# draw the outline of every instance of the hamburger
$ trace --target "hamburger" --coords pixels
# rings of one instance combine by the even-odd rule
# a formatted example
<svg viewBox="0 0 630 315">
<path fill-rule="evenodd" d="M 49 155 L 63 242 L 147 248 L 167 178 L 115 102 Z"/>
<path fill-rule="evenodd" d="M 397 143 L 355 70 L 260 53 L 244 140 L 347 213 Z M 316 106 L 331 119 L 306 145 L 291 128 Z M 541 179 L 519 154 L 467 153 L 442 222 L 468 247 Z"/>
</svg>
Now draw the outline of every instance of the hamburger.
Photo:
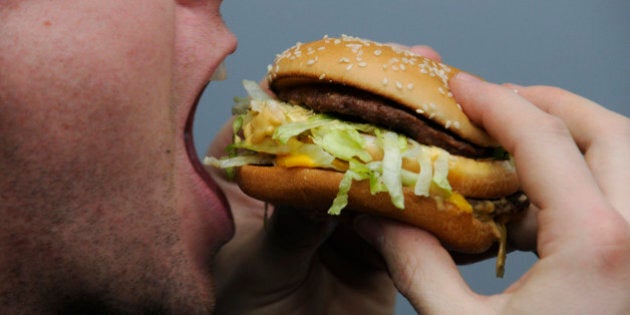
<svg viewBox="0 0 630 315">
<path fill-rule="evenodd" d="M 305 208 L 317 213 L 327 212 L 330 216 L 347 212 L 361 212 L 387 217 L 417 226 L 434 234 L 448 250 L 471 254 L 484 253 L 498 243 L 497 275 L 502 276 L 506 250 L 506 224 L 520 214 L 528 205 L 527 197 L 519 190 L 518 177 L 511 157 L 483 130 L 470 121 L 450 92 L 448 80 L 461 70 L 393 46 L 348 36 L 333 38 L 327 36 L 320 40 L 297 44 L 278 55 L 268 70 L 267 80 L 274 97 L 263 91 L 255 82 L 243 81 L 250 97 L 237 100 L 235 107 L 234 138 L 226 157 L 206 157 L 205 163 L 216 167 L 233 169 L 236 182 L 246 194 L 272 204 Z"/>
</svg>

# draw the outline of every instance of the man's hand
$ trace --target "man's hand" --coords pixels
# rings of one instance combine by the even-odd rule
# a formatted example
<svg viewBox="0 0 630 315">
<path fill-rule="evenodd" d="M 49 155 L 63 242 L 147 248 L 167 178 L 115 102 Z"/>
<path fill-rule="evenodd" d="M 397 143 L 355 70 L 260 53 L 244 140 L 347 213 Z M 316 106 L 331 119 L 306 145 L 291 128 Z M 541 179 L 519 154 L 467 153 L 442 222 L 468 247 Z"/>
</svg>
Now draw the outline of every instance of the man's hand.
<svg viewBox="0 0 630 315">
<path fill-rule="evenodd" d="M 382 260 L 375 250 L 355 233 L 351 213 L 340 217 L 314 216 L 299 209 L 270 206 L 266 209 L 264 204 L 245 195 L 236 184 L 229 182 L 219 170 L 210 169 L 211 174 L 225 192 L 231 206 L 236 226 L 236 237 L 219 252 L 215 272 L 218 285 L 217 314 L 267 314 L 297 313 L 304 314 L 392 314 L 395 302 L 395 289 Z M 210 149 L 209 155 L 222 156 L 226 145 L 231 142 L 232 132 L 229 122 L 218 136 Z M 426 45 L 407 48 L 439 61 L 439 55 Z"/>
<path fill-rule="evenodd" d="M 523 87 L 512 85 L 500 86 L 483 82 L 466 75 L 460 75 L 450 82 L 454 95 L 471 118 L 481 125 L 513 155 L 523 188 L 538 211 L 513 235 L 522 247 L 535 243 L 540 259 L 529 271 L 502 294 L 491 296 L 478 296 L 466 285 L 450 256 L 429 233 L 395 222 L 369 217 L 357 222 L 357 228 L 383 255 L 397 287 L 409 300 L 418 312 L 424 314 L 492 314 L 496 313 L 561 314 L 630 314 L 630 202 L 628 197 L 630 178 L 628 164 L 630 153 L 630 120 L 579 96 L 557 88 L 537 86 Z"/>
</svg>

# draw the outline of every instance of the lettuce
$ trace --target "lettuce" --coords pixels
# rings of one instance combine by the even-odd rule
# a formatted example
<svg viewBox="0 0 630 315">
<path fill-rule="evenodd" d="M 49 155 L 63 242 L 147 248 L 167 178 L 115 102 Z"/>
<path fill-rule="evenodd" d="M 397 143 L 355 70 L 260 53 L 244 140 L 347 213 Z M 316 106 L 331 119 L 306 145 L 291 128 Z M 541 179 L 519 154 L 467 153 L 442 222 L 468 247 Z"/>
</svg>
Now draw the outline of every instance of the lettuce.
<svg viewBox="0 0 630 315">
<path fill-rule="evenodd" d="M 367 179 L 371 176 L 371 172 L 364 164 L 359 162 L 355 159 L 351 159 L 349 162 L 349 168 L 344 174 L 340 182 L 337 195 L 334 199 L 332 204 L 328 211 L 328 214 L 333 215 L 339 215 L 342 209 L 347 205 L 348 201 L 348 194 L 350 190 L 353 180 L 359 181 Z"/>
<path fill-rule="evenodd" d="M 421 148 L 417 154 L 417 161 L 420 167 L 420 171 L 417 175 L 416 182 L 414 186 L 414 194 L 420 196 L 429 196 L 430 192 L 430 188 L 432 180 L 433 169 L 430 157 L 426 149 Z"/>
<path fill-rule="evenodd" d="M 434 162 L 434 168 L 432 181 L 436 186 L 442 190 L 446 197 L 450 196 L 452 192 L 451 186 L 447 178 L 449 169 L 448 163 L 449 157 L 449 153 L 444 152 L 439 154 Z"/>
<path fill-rule="evenodd" d="M 399 135 L 392 132 L 387 131 L 382 136 L 383 147 L 384 153 L 382 167 L 382 176 L 383 182 L 389 193 L 393 204 L 398 208 L 404 209 L 404 198 L 402 190 L 402 185 L 401 176 L 402 166 L 401 145 L 404 146 L 405 142 L 399 141 Z"/>
<path fill-rule="evenodd" d="M 245 165 L 262 165 L 269 164 L 273 161 L 273 157 L 268 155 L 239 155 L 241 156 L 223 158 L 219 159 L 211 156 L 206 156 L 202 162 L 206 165 L 210 165 L 219 168 L 224 168 L 222 169 L 237 167 Z"/>
<path fill-rule="evenodd" d="M 235 98 L 235 107 L 233 111 L 238 114 L 233 122 L 234 141 L 228 148 L 228 158 L 217 159 L 212 157 L 206 157 L 204 164 L 226 169 L 249 164 L 272 165 L 277 162 L 283 164 L 276 156 L 296 157 L 299 163 L 293 165 L 334 169 L 344 172 L 337 194 L 329 210 L 330 214 L 337 215 L 347 205 L 349 192 L 353 181 L 369 181 L 371 194 L 384 192 L 388 193 L 393 204 L 400 209 L 404 209 L 403 187 L 411 187 L 417 196 L 429 196 L 432 191 L 444 196 L 450 196 L 452 189 L 448 181 L 449 165 L 449 153 L 441 149 L 422 145 L 402 135 L 367 124 L 342 121 L 326 114 L 319 114 L 302 107 L 292 105 L 273 99 L 254 81 L 243 81 L 249 98 Z M 421 171 L 417 172 L 403 169 L 403 160 L 417 163 Z"/>
<path fill-rule="evenodd" d="M 248 94 L 252 99 L 261 100 L 271 100 L 273 99 L 268 93 L 263 90 L 259 84 L 253 81 L 249 80 L 243 80 L 242 82 L 244 87 Z"/>
<path fill-rule="evenodd" d="M 312 141 L 334 156 L 344 161 L 348 161 L 355 157 L 356 157 L 365 162 L 369 162 L 372 158 L 370 154 L 365 149 L 365 140 L 355 128 L 349 124 L 343 124 L 336 120 L 335 123 L 321 126 L 312 130 L 311 129 Z"/>
</svg>

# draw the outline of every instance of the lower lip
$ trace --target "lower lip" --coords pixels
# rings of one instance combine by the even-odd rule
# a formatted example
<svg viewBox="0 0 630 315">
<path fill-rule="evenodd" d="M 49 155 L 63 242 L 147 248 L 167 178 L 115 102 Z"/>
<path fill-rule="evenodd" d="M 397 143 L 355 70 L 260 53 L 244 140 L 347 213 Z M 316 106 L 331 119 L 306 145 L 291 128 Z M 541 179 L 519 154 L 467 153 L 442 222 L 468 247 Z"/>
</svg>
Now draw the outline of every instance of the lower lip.
<svg viewBox="0 0 630 315">
<path fill-rule="evenodd" d="M 219 241 L 219 247 L 231 239 L 234 233 L 234 223 L 227 199 L 222 191 L 216 183 L 206 171 L 198 158 L 193 139 L 192 128 L 194 117 L 194 113 L 201 97 L 201 92 L 191 108 L 191 114 L 188 116 L 184 132 L 184 139 L 188 157 L 195 171 L 208 189 L 206 196 L 211 209 L 212 217 L 208 218 L 213 222 L 209 222 L 213 227 L 214 235 Z"/>
</svg>

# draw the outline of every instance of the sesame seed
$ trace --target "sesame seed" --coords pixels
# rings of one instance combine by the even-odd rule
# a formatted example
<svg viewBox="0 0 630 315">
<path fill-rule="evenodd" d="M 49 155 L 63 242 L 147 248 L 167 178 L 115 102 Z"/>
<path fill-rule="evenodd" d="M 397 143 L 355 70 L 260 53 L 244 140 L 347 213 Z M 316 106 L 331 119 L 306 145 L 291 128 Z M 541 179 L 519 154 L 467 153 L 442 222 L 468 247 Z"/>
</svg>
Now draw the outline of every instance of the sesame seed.
<svg viewBox="0 0 630 315">
<path fill-rule="evenodd" d="M 452 121 L 448 120 L 447 120 L 444 127 L 447 129 L 449 129 L 451 127 L 452 123 Z"/>
<path fill-rule="evenodd" d="M 356 53 L 364 46 L 360 44 L 347 44 L 346 46 L 348 47 Z"/>
<path fill-rule="evenodd" d="M 350 64 L 346 67 L 346 71 L 347 69 L 348 71 L 352 69 L 353 65 L 354 64 Z"/>
<path fill-rule="evenodd" d="M 317 62 L 317 58 L 313 59 L 307 61 L 307 65 L 311 66 L 312 65 L 316 63 Z"/>
<path fill-rule="evenodd" d="M 416 109 L 416 111 L 415 112 L 419 114 L 423 114 L 426 112 L 424 110 L 420 109 Z"/>
<path fill-rule="evenodd" d="M 366 67 L 367 65 L 367 63 L 365 62 L 362 62 L 358 63 L 358 66 L 362 67 Z"/>
<path fill-rule="evenodd" d="M 336 45 L 341 43 L 341 40 L 337 39 L 335 39 L 334 42 L 335 46 Z"/>
<path fill-rule="evenodd" d="M 374 55 L 379 56 L 383 53 L 382 52 L 381 50 L 375 50 L 374 53 Z"/>
<path fill-rule="evenodd" d="M 460 129 L 461 125 L 460 122 L 456 121 L 453 123 L 453 127 L 456 129 Z"/>
<path fill-rule="evenodd" d="M 323 75 L 322 73 L 319 77 L 319 80 L 321 80 L 325 79 L 326 75 L 324 72 Z"/>
<path fill-rule="evenodd" d="M 271 64 L 270 63 L 267 67 L 267 70 L 268 72 L 272 71 L 273 68 Z"/>
<path fill-rule="evenodd" d="M 402 89 L 403 87 L 402 83 L 401 83 L 397 81 L 396 82 L 396 86 L 398 89 Z"/>
<path fill-rule="evenodd" d="M 388 84 L 389 80 L 388 78 L 384 78 L 382 82 L 383 85 L 386 86 Z"/>
<path fill-rule="evenodd" d="M 350 59 L 343 57 L 339 59 L 339 62 L 342 63 L 349 63 L 350 61 Z"/>
<path fill-rule="evenodd" d="M 406 66 L 404 64 L 400 64 L 400 68 L 403 72 L 404 71 L 406 70 Z"/>
<path fill-rule="evenodd" d="M 413 90 L 414 86 L 414 84 L 413 83 L 409 83 L 407 86 L 408 91 L 409 90 Z"/>
</svg>

